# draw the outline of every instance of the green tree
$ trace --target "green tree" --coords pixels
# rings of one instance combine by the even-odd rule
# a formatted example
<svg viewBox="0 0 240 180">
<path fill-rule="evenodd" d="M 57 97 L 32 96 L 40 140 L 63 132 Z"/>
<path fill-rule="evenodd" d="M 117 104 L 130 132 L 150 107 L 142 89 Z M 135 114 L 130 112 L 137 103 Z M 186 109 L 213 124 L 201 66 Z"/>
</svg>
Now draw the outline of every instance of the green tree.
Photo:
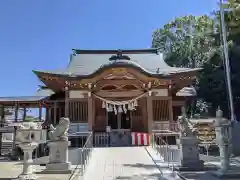
<svg viewBox="0 0 240 180">
<path fill-rule="evenodd" d="M 212 54 L 213 54 L 215 49 L 213 48 L 214 37 L 211 35 L 215 32 L 216 26 L 214 19 L 213 19 L 208 16 L 204 15 L 199 17 L 193 16 L 186 16 L 179 18 L 177 18 L 173 21 L 167 24 L 162 28 L 155 30 L 153 34 L 152 47 L 159 48 L 162 53 L 164 53 L 166 61 L 169 65 L 179 67 L 201 67 L 203 63 L 207 61 Z"/>
</svg>

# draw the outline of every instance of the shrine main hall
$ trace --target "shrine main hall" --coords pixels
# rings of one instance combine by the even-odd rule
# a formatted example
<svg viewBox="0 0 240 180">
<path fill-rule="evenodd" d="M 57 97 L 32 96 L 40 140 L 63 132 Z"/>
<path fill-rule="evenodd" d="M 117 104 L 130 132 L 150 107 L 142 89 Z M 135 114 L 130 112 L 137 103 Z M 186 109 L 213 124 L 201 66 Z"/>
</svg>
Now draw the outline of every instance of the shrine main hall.
<svg viewBox="0 0 240 180">
<path fill-rule="evenodd" d="M 1 107 L 15 106 L 17 108 L 22 108 L 37 107 L 46 109 L 45 113 L 39 113 L 39 118 L 43 119 L 48 123 L 57 124 L 61 117 L 69 117 L 72 124 L 81 124 L 86 126 L 89 131 L 98 132 L 106 132 L 106 128 L 110 128 L 113 131 L 142 132 L 152 132 L 153 130 L 174 129 L 172 125 L 181 113 L 181 107 L 185 105 L 186 98 L 192 95 L 188 90 L 200 69 L 170 67 L 164 60 L 163 55 L 156 49 L 122 50 L 83 50 L 73 49 L 73 52 L 66 68 L 61 70 L 33 70 L 33 72 L 39 79 L 44 84 L 35 96 L 24 97 L 4 97 L 0 98 Z M 81 129 L 70 130 L 72 131 L 81 131 Z"/>
</svg>

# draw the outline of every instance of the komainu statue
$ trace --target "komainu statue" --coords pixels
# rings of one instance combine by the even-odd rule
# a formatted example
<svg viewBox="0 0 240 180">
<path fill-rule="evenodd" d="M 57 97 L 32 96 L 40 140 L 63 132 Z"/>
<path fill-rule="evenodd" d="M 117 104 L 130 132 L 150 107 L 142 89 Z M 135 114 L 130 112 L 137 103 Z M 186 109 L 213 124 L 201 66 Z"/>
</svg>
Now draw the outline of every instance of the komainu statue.
<svg viewBox="0 0 240 180">
<path fill-rule="evenodd" d="M 60 119 L 59 123 L 56 127 L 56 129 L 51 123 L 50 128 L 49 137 L 51 141 L 64 140 L 68 140 L 68 133 L 69 125 L 70 123 L 69 118 L 63 117 L 61 118 Z"/>
</svg>

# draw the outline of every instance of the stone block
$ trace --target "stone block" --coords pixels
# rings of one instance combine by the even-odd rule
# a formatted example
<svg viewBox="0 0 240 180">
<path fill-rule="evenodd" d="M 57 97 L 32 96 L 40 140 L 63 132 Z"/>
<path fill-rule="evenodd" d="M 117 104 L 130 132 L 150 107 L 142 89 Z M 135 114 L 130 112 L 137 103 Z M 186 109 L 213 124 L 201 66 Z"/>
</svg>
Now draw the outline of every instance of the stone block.
<svg viewBox="0 0 240 180">
<path fill-rule="evenodd" d="M 65 173 L 71 173 L 71 164 L 72 163 L 68 162 L 68 151 L 69 141 L 59 140 L 57 141 L 53 141 L 48 144 L 50 150 L 49 155 L 49 162 L 46 166 L 46 169 L 43 171 L 46 173 L 60 173 L 58 174 Z"/>
</svg>

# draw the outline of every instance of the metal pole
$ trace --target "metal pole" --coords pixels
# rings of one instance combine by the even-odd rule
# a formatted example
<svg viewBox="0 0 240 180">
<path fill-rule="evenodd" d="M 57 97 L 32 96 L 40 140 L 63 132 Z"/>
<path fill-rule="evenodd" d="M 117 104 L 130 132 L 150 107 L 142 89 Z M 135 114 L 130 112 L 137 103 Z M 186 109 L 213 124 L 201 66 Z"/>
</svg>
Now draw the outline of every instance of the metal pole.
<svg viewBox="0 0 240 180">
<path fill-rule="evenodd" d="M 223 46 L 224 62 L 226 74 L 227 87 L 229 99 L 230 110 L 231 114 L 231 121 L 235 121 L 234 105 L 233 100 L 232 92 L 231 81 L 231 75 L 229 62 L 228 47 L 227 39 L 226 34 L 226 30 L 224 16 L 223 4 L 223 0 L 220 0 L 220 14 L 221 26 L 222 32 Z"/>
</svg>

